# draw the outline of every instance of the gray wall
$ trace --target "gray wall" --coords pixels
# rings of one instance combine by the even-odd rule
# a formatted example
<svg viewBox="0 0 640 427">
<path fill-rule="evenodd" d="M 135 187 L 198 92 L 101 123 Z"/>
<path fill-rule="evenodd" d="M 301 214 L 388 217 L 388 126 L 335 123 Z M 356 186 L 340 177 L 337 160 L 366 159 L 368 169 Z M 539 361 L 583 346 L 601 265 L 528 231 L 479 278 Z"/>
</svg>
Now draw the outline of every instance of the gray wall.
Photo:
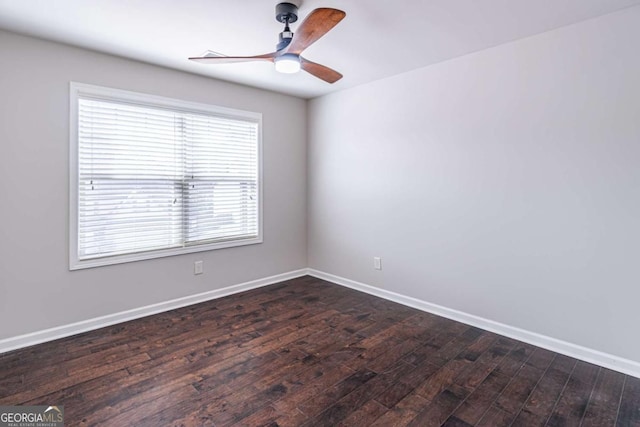
<svg viewBox="0 0 640 427">
<path fill-rule="evenodd" d="M 640 6 L 314 100 L 309 105 L 309 179 L 308 184 L 309 266 L 322 271 L 640 362 L 640 341 L 638 337 L 640 289 L 640 63 Z M 383 257 L 383 271 L 373 270 L 373 256 Z"/>
<path fill-rule="evenodd" d="M 157 303 L 306 267 L 306 102 L 300 99 L 223 82 L 0 31 L 0 202 L 0 339 Z M 69 81 L 106 86 L 263 113 L 264 185 L 264 244 L 131 263 L 72 272 L 68 270 Z M 205 275 L 193 276 L 193 261 L 204 259 Z M 283 116 L 288 127 L 281 126 Z"/>
</svg>

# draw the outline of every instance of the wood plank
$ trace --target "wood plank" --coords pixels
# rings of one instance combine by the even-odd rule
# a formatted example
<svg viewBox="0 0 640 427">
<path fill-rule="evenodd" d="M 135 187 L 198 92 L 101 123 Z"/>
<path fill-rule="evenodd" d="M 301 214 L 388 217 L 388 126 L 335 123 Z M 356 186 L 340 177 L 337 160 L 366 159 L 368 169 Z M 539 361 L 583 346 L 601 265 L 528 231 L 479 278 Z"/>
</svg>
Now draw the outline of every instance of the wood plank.
<svg viewBox="0 0 640 427">
<path fill-rule="evenodd" d="M 444 427 L 472 427 L 472 425 L 465 422 L 454 416 L 450 416 L 442 425 Z"/>
<path fill-rule="evenodd" d="M 601 368 L 583 361 L 578 361 L 547 423 L 550 426 L 579 426 L 581 422 L 598 375 L 598 373 Z"/>
<path fill-rule="evenodd" d="M 527 400 L 533 390 L 544 373 L 545 372 L 530 365 L 525 364 L 515 375 L 496 401 L 494 405 L 505 412 L 516 415 Z"/>
<path fill-rule="evenodd" d="M 337 384 L 329 388 L 324 392 L 298 405 L 298 407 L 303 413 L 309 417 L 314 417 L 322 412 L 326 408 L 330 407 L 344 396 L 376 377 L 376 373 L 369 370 L 362 370 L 356 372 Z"/>
<path fill-rule="evenodd" d="M 388 408 L 392 408 L 407 396 L 412 393 L 422 383 L 440 369 L 438 366 L 431 364 L 426 360 L 419 364 L 414 371 L 407 374 L 398 379 L 392 386 L 388 388 L 375 399 L 377 401 Z"/>
<path fill-rule="evenodd" d="M 433 357 L 445 346 L 457 338 L 462 333 L 469 329 L 470 326 L 450 321 L 446 321 L 439 329 L 440 333 L 436 334 L 432 339 L 428 340 L 425 344 L 408 355 L 404 357 L 404 360 L 417 366 L 426 360 Z"/>
<path fill-rule="evenodd" d="M 344 380 L 355 373 L 353 370 L 338 364 L 330 365 L 318 364 L 317 366 L 301 373 L 285 379 L 285 383 L 289 386 L 292 391 L 286 398 L 274 403 L 274 407 L 283 413 L 289 413 L 297 410 L 298 406 L 304 402 L 311 400 L 325 390 Z"/>
<path fill-rule="evenodd" d="M 529 426 L 541 426 L 545 425 L 551 414 L 557 400 L 563 390 L 576 363 L 576 360 L 562 355 L 556 355 L 553 361 L 536 387 L 527 400 L 524 406 L 514 421 L 514 425 Z"/>
<path fill-rule="evenodd" d="M 526 364 L 531 366 L 540 370 L 546 370 L 555 358 L 556 353 L 550 351 L 545 349 L 540 348 L 536 348 L 532 354 L 526 362 Z"/>
<path fill-rule="evenodd" d="M 626 376 L 616 425 L 622 427 L 631 426 L 636 427 L 640 426 L 640 379 L 628 376 Z"/>
<path fill-rule="evenodd" d="M 514 415 L 502 410 L 496 406 L 492 406 L 484 415 L 480 421 L 475 425 L 478 427 L 506 427 L 511 425 Z"/>
<path fill-rule="evenodd" d="M 412 393 L 406 396 L 396 405 L 385 413 L 372 424 L 371 427 L 387 427 L 391 426 L 398 427 L 408 426 L 416 416 L 427 406 L 429 402 L 421 396 Z"/>
<path fill-rule="evenodd" d="M 503 361 L 507 354 L 512 350 L 515 345 L 515 341 L 505 338 L 499 338 L 489 349 L 479 356 L 475 362 L 455 377 L 455 383 L 466 388 L 471 391 L 476 389 L 493 370 Z"/>
<path fill-rule="evenodd" d="M 525 343 L 517 342 L 515 346 L 505 358 L 497 367 L 497 371 L 507 376 L 511 377 L 517 373 L 533 353 L 536 347 Z"/>
<path fill-rule="evenodd" d="M 608 369 L 602 368 L 595 385 L 593 392 L 591 396 L 581 425 L 587 427 L 614 426 L 616 421 L 625 378 L 624 374 L 619 373 Z M 640 408 L 640 399 L 636 401 L 636 406 Z"/>
<path fill-rule="evenodd" d="M 246 426 L 283 427 L 288 426 L 297 427 L 303 424 L 307 418 L 306 416 L 296 409 L 287 413 L 284 413 L 278 410 L 271 405 L 269 405 L 249 416 L 237 424 Z"/>
<path fill-rule="evenodd" d="M 494 369 L 485 379 L 454 412 L 453 416 L 471 425 L 475 425 L 489 409 L 495 400 L 508 384 L 511 378 Z"/>
<path fill-rule="evenodd" d="M 413 370 L 412 366 L 399 360 L 392 368 L 387 367 L 384 371 L 340 399 L 305 424 L 309 426 L 319 426 L 336 425 L 340 423 L 352 414 L 370 402 L 374 402 L 374 398 L 393 384 L 397 379 Z M 367 412 L 359 419 L 364 419 L 366 415 L 370 416 L 371 412 Z M 373 406 L 376 409 L 382 405 L 377 404 Z"/>
<path fill-rule="evenodd" d="M 453 412 L 467 396 L 470 391 L 454 384 L 451 384 L 432 400 L 412 421 L 408 426 L 417 427 L 436 427 L 442 425 L 450 416 Z"/>
<path fill-rule="evenodd" d="M 350 413 L 350 415 L 338 424 L 339 427 L 368 426 L 372 424 L 386 412 L 388 408 L 374 400 L 369 400 L 360 408 Z"/>
</svg>

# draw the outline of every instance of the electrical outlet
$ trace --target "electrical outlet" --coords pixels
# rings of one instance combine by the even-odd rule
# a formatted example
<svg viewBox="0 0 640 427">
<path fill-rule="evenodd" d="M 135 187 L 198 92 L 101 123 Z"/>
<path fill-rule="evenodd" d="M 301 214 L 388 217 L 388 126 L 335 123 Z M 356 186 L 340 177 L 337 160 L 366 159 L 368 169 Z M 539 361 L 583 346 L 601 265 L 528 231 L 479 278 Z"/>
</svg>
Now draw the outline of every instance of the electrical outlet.
<svg viewBox="0 0 640 427">
<path fill-rule="evenodd" d="M 379 257 L 374 257 L 374 269 L 378 270 L 382 270 L 381 258 Z"/>
<path fill-rule="evenodd" d="M 203 261 L 195 261 L 194 264 L 194 275 L 198 275 L 203 274 Z"/>
</svg>

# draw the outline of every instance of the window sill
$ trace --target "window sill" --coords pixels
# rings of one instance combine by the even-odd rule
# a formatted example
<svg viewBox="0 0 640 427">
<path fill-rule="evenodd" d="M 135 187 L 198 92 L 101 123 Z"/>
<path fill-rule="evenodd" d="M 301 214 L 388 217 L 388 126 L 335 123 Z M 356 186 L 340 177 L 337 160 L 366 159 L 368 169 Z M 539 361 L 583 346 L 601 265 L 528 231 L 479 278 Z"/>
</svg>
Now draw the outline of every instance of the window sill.
<svg viewBox="0 0 640 427">
<path fill-rule="evenodd" d="M 263 242 L 262 236 L 253 238 L 230 241 L 225 241 L 184 247 L 134 253 L 104 257 L 84 259 L 71 259 L 69 269 L 71 271 L 139 261 L 193 253 L 250 245 L 259 244 Z"/>
</svg>

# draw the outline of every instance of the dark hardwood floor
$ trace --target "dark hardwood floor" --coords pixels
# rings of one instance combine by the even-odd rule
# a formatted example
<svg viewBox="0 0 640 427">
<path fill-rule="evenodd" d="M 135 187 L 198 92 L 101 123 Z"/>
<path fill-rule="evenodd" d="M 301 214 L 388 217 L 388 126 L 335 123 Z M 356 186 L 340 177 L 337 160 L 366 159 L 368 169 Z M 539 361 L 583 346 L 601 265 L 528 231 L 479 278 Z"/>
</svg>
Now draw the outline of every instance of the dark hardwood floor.
<svg viewBox="0 0 640 427">
<path fill-rule="evenodd" d="M 640 426 L 640 380 L 517 341 L 309 277 L 306 277 L 0 355 L 0 405 L 64 405 L 66 425 L 155 426 L 182 425 L 187 426 L 226 425 L 269 426 L 544 426 Z"/>
</svg>

